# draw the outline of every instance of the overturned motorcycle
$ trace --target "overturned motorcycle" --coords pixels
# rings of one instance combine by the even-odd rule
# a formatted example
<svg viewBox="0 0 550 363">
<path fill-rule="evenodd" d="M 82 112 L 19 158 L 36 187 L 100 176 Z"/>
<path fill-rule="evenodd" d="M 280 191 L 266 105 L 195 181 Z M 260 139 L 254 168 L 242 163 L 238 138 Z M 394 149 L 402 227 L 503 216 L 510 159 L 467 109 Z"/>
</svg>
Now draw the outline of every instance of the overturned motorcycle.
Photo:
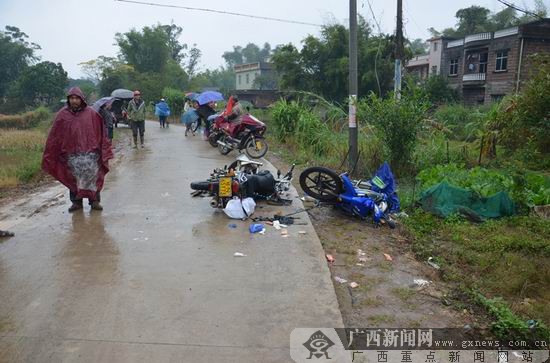
<svg viewBox="0 0 550 363">
<path fill-rule="evenodd" d="M 370 216 L 376 225 L 386 224 L 393 229 L 396 225 L 390 214 L 399 212 L 399 200 L 395 191 L 395 184 L 393 175 L 388 164 L 384 163 L 372 179 L 367 181 L 361 180 L 351 180 L 346 172 L 340 175 L 330 169 L 322 167 L 312 167 L 303 171 L 300 176 L 300 186 L 307 195 L 323 203 L 334 205 L 348 214 L 364 219 Z"/>
<path fill-rule="evenodd" d="M 212 197 L 210 204 L 213 208 L 225 208 L 230 201 L 235 198 L 243 199 L 247 198 L 251 198 L 255 200 L 266 200 L 269 204 L 280 205 L 290 204 L 291 200 L 281 198 L 283 193 L 289 191 L 293 176 L 294 164 L 291 168 L 283 177 L 279 170 L 276 178 L 269 170 L 258 170 L 263 164 L 249 159 L 244 155 L 240 155 L 238 159 L 228 167 L 220 168 L 215 169 L 207 180 L 198 182 L 192 182 L 190 186 L 195 192 L 192 193 L 193 196 L 208 196 Z"/>
</svg>

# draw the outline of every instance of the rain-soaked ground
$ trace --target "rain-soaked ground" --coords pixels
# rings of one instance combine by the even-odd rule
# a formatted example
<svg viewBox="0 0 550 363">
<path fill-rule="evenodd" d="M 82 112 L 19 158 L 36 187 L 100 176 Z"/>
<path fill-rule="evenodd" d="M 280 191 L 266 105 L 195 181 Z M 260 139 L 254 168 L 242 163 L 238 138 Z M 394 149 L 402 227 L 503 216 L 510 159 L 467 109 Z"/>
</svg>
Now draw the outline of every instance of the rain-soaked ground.
<svg viewBox="0 0 550 363">
<path fill-rule="evenodd" d="M 208 199 L 190 197 L 188 183 L 206 178 L 212 169 L 230 162 L 198 137 L 185 139 L 182 128 L 159 129 L 157 123 L 147 122 L 146 149 L 126 150 L 108 175 L 102 196 L 103 212 L 91 212 L 89 207 L 72 215 L 66 212 L 69 205 L 67 191 L 58 185 L 40 189 L 24 198 L 13 198 L 0 208 L 0 229 L 9 229 L 17 235 L 0 243 L 0 361 L 81 362 L 167 362 L 289 362 L 289 336 L 294 327 L 340 327 L 343 323 L 321 245 L 307 216 L 302 217 L 306 225 L 289 227 L 289 238 L 282 238 L 280 232 L 270 227 L 265 235 L 251 235 L 248 231 L 249 222 L 233 222 L 209 206 Z M 278 211 L 291 212 L 303 206 L 296 198 L 290 207 L 262 206 L 255 214 L 268 216 Z M 129 136 L 128 129 L 119 129 L 124 144 Z M 246 257 L 234 257 L 235 252 L 245 253 Z M 229 228 L 228 223 L 236 223 L 238 228 Z"/>
</svg>

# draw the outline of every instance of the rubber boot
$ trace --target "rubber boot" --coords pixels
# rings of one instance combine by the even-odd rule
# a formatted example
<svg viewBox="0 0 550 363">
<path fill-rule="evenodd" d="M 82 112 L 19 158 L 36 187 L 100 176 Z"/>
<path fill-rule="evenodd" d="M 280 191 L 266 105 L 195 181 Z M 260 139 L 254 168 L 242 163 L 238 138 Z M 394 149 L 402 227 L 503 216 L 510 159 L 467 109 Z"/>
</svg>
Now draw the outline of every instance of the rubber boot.
<svg viewBox="0 0 550 363">
<path fill-rule="evenodd" d="M 79 201 L 75 201 L 68 210 L 69 213 L 72 213 L 83 208 L 83 205 L 81 200 Z"/>
<path fill-rule="evenodd" d="M 103 208 L 100 203 L 99 201 L 93 201 L 91 204 L 91 209 L 99 211 L 102 211 L 103 209 Z"/>
</svg>

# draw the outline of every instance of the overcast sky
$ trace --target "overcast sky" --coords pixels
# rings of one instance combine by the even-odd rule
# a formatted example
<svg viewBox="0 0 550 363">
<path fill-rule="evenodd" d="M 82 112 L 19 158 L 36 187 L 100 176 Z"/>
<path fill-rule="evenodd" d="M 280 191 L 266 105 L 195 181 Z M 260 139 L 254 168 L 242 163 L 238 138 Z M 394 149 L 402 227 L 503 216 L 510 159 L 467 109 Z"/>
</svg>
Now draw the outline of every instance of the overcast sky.
<svg viewBox="0 0 550 363">
<path fill-rule="evenodd" d="M 115 33 L 158 23 L 169 24 L 172 20 L 178 25 L 183 27 L 182 41 L 189 44 L 196 43 L 202 52 L 201 69 L 218 67 L 223 64 L 222 53 L 236 45 L 245 45 L 250 42 L 261 44 L 267 41 L 273 46 L 290 42 L 298 46 L 307 34 L 318 34 L 319 28 L 312 26 L 291 24 L 179 9 L 154 7 L 107 0 L 0 0 L 0 27 L 7 25 L 16 26 L 29 35 L 31 41 L 39 44 L 43 48 L 39 53 L 43 60 L 61 62 L 72 78 L 83 76 L 77 63 L 102 55 L 115 56 L 117 49 L 113 44 Z M 349 2 L 345 0 L 279 0 L 275 1 L 261 0 L 143 0 L 147 2 L 206 8 L 316 23 L 338 22 L 347 24 Z M 458 9 L 474 5 L 484 6 L 493 11 L 500 11 L 504 7 L 496 0 L 404 0 L 405 35 L 410 38 L 429 38 L 428 27 L 439 29 L 455 25 L 454 15 Z M 383 32 L 393 32 L 395 28 L 396 1 L 386 0 L 370 0 L 375 14 L 381 25 Z M 359 12 L 368 19 L 373 19 L 366 0 L 357 0 Z M 532 7 L 535 0 L 514 0 L 518 6 Z M 550 0 L 543 0 L 548 8 Z"/>
</svg>

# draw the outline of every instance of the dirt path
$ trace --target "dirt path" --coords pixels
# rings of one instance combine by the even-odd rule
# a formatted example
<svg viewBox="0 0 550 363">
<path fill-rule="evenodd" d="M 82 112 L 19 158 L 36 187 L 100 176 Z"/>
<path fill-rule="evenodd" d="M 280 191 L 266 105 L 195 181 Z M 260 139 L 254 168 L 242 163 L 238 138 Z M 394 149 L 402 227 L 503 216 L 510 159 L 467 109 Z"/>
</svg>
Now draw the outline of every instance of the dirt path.
<svg viewBox="0 0 550 363">
<path fill-rule="evenodd" d="M 329 206 L 310 210 L 309 215 L 326 253 L 331 255 L 336 259 L 330 268 L 344 322 L 347 327 L 388 327 L 413 328 L 462 327 L 467 324 L 472 324 L 472 316 L 469 311 L 453 309 L 446 295 L 448 290 L 444 283 L 440 281 L 438 271 L 426 263 L 419 262 L 411 252 L 410 245 L 399 226 L 393 231 L 387 227 L 375 228 L 372 223 L 347 216 Z M 275 166 L 284 171 L 289 165 L 275 153 L 271 153 L 269 159 Z M 301 193 L 298 177 L 301 170 L 297 169 L 294 178 L 295 187 Z M 428 285 L 420 287 L 413 282 L 419 279 L 430 281 Z M 349 286 L 353 281 L 359 285 L 356 289 Z M 345 284 L 337 281 L 338 278 L 346 280 Z M 392 261 L 388 260 L 384 254 L 390 255 Z"/>
</svg>

